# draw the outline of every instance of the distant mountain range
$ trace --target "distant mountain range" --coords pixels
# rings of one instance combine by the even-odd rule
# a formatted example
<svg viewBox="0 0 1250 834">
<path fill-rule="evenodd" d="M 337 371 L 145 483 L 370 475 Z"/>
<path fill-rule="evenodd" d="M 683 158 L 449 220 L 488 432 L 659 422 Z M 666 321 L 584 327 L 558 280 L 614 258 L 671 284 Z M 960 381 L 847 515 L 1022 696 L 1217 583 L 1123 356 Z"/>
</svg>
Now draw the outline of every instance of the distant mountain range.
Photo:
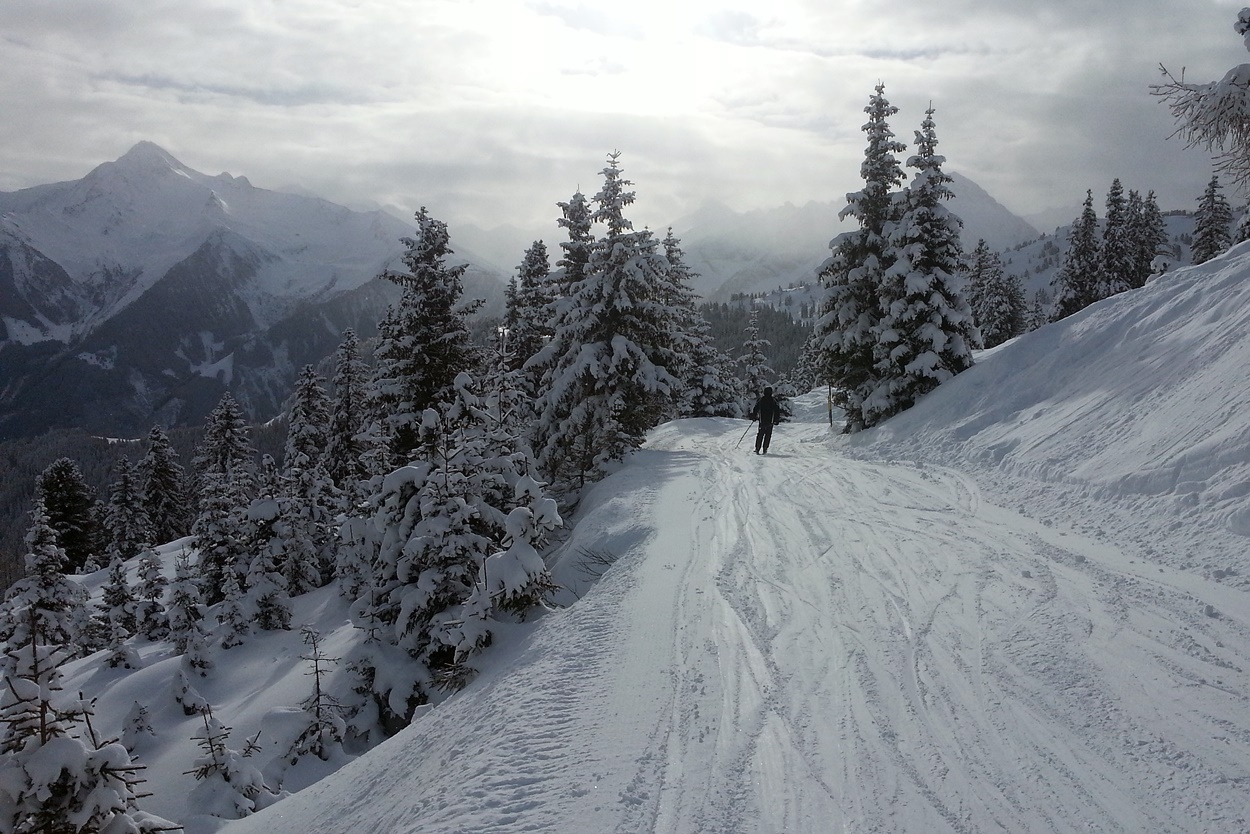
<svg viewBox="0 0 1250 834">
<path fill-rule="evenodd" d="M 414 225 L 382 211 L 358 212 L 306 194 L 256 189 L 243 177 L 197 173 L 151 142 L 141 142 L 116 161 L 103 163 L 81 179 L 0 194 L 0 439 L 32 435 L 54 427 L 77 427 L 109 436 L 139 436 L 154 424 L 198 425 L 226 389 L 232 391 L 253 419 L 266 420 L 278 413 L 299 369 L 330 354 L 348 326 L 367 338 L 398 292 L 378 274 L 397 263 Z M 814 203 L 741 213 L 713 204 L 673 223 L 691 267 L 700 274 L 695 290 L 713 301 L 812 280 L 840 226 L 838 203 Z M 466 297 L 487 299 L 486 314 L 501 313 L 504 286 L 534 239 L 545 239 L 553 265 L 561 253 L 555 214 L 546 232 L 503 228 L 488 231 L 471 225 L 450 228 L 457 261 L 467 263 Z M 1039 234 L 969 180 L 955 173 L 953 210 L 965 220 L 964 239 L 970 246 L 980 236 L 1001 250 Z"/>
</svg>

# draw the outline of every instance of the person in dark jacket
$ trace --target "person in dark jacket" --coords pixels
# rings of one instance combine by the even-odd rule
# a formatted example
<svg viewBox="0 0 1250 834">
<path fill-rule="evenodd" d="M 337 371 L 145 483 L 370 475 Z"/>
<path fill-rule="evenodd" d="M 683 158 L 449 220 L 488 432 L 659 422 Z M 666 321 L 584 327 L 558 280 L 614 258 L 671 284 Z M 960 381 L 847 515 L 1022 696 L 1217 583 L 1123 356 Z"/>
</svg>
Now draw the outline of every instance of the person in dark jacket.
<svg viewBox="0 0 1250 834">
<path fill-rule="evenodd" d="M 779 405 L 773 396 L 773 391 L 772 387 L 766 387 L 762 396 L 757 400 L 750 413 L 750 419 L 760 421 L 755 443 L 755 454 L 767 453 L 771 438 L 773 426 L 780 421 L 781 410 Z"/>
</svg>

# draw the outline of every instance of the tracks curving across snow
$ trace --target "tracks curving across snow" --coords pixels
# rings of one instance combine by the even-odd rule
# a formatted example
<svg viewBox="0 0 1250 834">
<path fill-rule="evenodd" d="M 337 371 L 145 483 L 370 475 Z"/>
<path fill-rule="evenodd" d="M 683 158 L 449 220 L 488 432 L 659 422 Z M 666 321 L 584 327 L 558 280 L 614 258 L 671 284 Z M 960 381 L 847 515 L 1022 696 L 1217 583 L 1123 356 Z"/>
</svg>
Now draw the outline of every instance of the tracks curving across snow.
<svg viewBox="0 0 1250 834">
<path fill-rule="evenodd" d="M 529 628 L 501 636 L 495 659 L 469 688 L 351 766 L 325 788 L 315 786 L 272 809 L 306 832 L 342 830 L 345 823 L 379 830 L 705 833 L 709 832 L 1212 832 L 1250 830 L 1250 613 L 1243 610 L 1207 617 L 1196 602 L 1194 578 L 1073 530 L 1035 522 L 983 496 L 974 477 L 932 465 L 865 460 L 843 455 L 823 424 L 789 423 L 777 430 L 775 453 L 760 457 L 735 446 L 741 421 L 679 420 L 657 429 L 636 459 L 589 494 L 564 559 L 586 550 L 606 550 L 619 558 L 580 600 Z M 237 828 L 288 830 L 265 814 Z M 316 807 L 352 808 L 322 823 Z M 403 779 L 405 791 L 378 789 L 378 783 Z"/>
</svg>

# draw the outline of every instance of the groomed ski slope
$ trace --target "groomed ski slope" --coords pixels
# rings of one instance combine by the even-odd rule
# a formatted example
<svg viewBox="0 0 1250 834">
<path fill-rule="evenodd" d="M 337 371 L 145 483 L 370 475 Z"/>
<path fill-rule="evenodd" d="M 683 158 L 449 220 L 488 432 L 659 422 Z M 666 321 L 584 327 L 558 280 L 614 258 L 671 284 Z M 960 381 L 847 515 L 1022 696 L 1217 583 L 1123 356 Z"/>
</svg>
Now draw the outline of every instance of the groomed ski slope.
<svg viewBox="0 0 1250 834">
<path fill-rule="evenodd" d="M 1250 704 L 1244 593 L 995 505 L 968 476 L 926 464 L 861 461 L 845 454 L 809 395 L 796 422 L 779 427 L 770 456 L 752 455 L 740 420 L 684 420 L 660 427 L 634 462 L 595 488 L 565 554 L 611 553 L 617 560 L 579 601 L 519 633 L 473 685 L 370 754 L 264 813 L 226 827 L 229 832 L 733 832 L 1236 832 L 1250 828 Z M 1237 616 L 1205 616 L 1197 596 Z"/>
</svg>

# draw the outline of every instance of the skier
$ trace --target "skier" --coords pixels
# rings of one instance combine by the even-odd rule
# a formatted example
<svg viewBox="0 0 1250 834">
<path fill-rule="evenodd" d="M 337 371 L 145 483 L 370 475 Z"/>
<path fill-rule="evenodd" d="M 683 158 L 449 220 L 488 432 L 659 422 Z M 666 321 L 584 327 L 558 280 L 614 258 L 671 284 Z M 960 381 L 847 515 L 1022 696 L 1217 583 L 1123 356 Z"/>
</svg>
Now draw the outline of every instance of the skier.
<svg viewBox="0 0 1250 834">
<path fill-rule="evenodd" d="M 773 397 L 773 387 L 765 387 L 763 395 L 757 400 L 750 413 L 750 419 L 760 421 L 755 443 L 755 454 L 766 454 L 770 443 L 773 426 L 780 421 L 781 413 L 780 406 Z"/>
</svg>

